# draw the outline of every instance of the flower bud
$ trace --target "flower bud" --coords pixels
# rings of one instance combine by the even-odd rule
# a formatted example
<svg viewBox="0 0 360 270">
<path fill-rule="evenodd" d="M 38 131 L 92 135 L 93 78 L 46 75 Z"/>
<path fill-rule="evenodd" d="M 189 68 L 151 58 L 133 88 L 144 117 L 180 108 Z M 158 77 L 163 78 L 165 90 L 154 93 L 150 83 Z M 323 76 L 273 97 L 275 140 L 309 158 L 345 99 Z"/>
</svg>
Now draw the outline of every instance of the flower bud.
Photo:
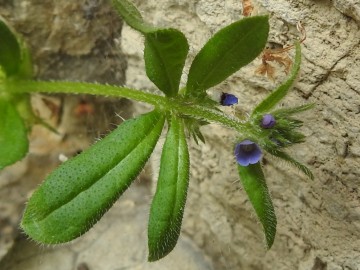
<svg viewBox="0 0 360 270">
<path fill-rule="evenodd" d="M 274 127 L 276 123 L 276 121 L 273 115 L 269 114 L 265 114 L 264 116 L 263 114 L 263 117 L 261 121 L 261 127 L 266 128 L 264 129 L 268 129 Z"/>
<path fill-rule="evenodd" d="M 220 98 L 220 104 L 224 106 L 230 106 L 238 103 L 238 98 L 234 95 L 227 93 L 225 93 L 223 92 Z"/>
</svg>

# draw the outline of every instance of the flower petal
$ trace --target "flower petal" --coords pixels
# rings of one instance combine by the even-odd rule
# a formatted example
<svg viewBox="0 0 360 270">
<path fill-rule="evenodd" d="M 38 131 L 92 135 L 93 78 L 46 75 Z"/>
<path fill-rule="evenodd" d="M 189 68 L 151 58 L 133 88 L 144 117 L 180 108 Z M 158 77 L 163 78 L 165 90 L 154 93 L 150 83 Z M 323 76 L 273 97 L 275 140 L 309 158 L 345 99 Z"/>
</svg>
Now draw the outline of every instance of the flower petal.
<svg viewBox="0 0 360 270">
<path fill-rule="evenodd" d="M 234 153 L 235 155 L 235 157 L 238 163 L 243 166 L 248 166 L 249 164 L 248 158 L 247 157 L 241 149 L 242 144 L 240 143 L 236 145 Z"/>
<path fill-rule="evenodd" d="M 234 95 L 226 93 L 222 93 L 221 97 L 220 104 L 224 106 L 231 106 L 238 103 L 238 98 Z"/>
<path fill-rule="evenodd" d="M 239 164 L 243 166 L 247 166 L 250 164 L 254 164 L 258 162 L 261 159 L 262 153 L 258 145 L 253 142 L 249 140 L 244 140 L 236 145 L 234 153 L 236 159 Z"/>
<path fill-rule="evenodd" d="M 250 164 L 255 164 L 260 161 L 262 154 L 262 153 L 259 147 L 255 144 L 256 146 L 251 154 L 252 155 L 248 157 L 248 159 Z"/>
</svg>

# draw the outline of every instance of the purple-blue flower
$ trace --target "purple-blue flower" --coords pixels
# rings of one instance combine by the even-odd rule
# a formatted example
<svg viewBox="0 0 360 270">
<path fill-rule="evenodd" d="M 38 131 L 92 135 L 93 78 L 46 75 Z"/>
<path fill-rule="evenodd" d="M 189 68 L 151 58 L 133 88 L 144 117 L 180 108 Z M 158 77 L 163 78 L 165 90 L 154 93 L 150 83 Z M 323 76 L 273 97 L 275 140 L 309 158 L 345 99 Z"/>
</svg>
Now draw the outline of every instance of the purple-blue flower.
<svg viewBox="0 0 360 270">
<path fill-rule="evenodd" d="M 261 123 L 261 127 L 265 128 L 266 129 L 273 128 L 276 123 L 276 121 L 273 115 L 269 114 L 264 114 Z"/>
<path fill-rule="evenodd" d="M 258 162 L 261 158 L 262 154 L 261 150 L 257 144 L 249 140 L 244 140 L 236 145 L 234 153 L 236 159 L 239 164 L 243 166 L 247 166 L 250 164 L 254 164 Z"/>
<path fill-rule="evenodd" d="M 224 106 L 230 106 L 238 103 L 238 98 L 234 95 L 227 93 L 225 93 L 223 92 L 220 98 L 220 104 Z"/>
</svg>

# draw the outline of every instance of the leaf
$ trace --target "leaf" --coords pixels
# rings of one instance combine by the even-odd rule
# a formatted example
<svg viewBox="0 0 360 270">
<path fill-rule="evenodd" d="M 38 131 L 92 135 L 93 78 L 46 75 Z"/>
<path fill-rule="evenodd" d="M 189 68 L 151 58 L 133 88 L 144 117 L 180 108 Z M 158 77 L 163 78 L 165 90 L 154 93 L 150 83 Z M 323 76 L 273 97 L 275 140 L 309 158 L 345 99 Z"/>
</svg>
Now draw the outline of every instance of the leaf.
<svg viewBox="0 0 360 270">
<path fill-rule="evenodd" d="M 146 33 L 146 32 L 154 30 L 155 28 L 144 21 L 140 13 L 134 5 L 130 2 L 126 0 L 112 0 L 113 5 L 118 13 L 124 19 L 127 24 L 136 30 L 142 33 Z"/>
<path fill-rule="evenodd" d="M 33 125 L 39 123 L 40 119 L 33 111 L 31 103 L 31 98 L 30 94 L 26 93 L 11 93 L 12 100 L 18 112 L 24 123 L 27 130 L 30 131 Z"/>
<path fill-rule="evenodd" d="M 195 129 L 194 130 L 193 137 L 197 145 L 198 144 L 199 144 L 197 140 L 197 138 L 200 139 L 201 142 L 205 144 L 205 139 L 199 128 Z"/>
<path fill-rule="evenodd" d="M 209 124 L 209 122 L 192 118 L 186 117 L 187 116 L 182 116 L 183 122 L 184 120 L 184 125 L 187 132 L 187 134 L 186 135 L 193 138 L 197 145 L 199 143 L 198 139 L 203 143 L 205 144 L 205 138 L 201 132 L 200 129 L 201 127 Z"/>
<path fill-rule="evenodd" d="M 177 30 L 173 29 L 159 29 L 159 30 L 151 32 L 145 34 L 145 46 L 144 55 L 147 77 L 164 93 L 170 97 L 176 96 L 178 92 L 182 72 L 185 62 L 189 47 L 184 34 Z"/>
<path fill-rule="evenodd" d="M 277 222 L 275 214 L 274 209 L 268 189 L 266 183 L 264 175 L 259 162 L 248 166 L 244 166 L 238 165 L 238 169 L 241 181 L 246 192 L 263 227 L 265 235 L 266 240 L 267 248 L 270 249 L 274 241 L 276 233 L 276 228 Z"/>
<path fill-rule="evenodd" d="M 26 154 L 28 150 L 28 144 L 27 131 L 22 119 L 21 118 L 14 105 L 8 101 L 4 99 L 0 98 L 0 171 L 6 166 L 10 165 L 23 158 Z"/>
<path fill-rule="evenodd" d="M 128 187 L 142 169 L 152 152 L 161 133 L 165 118 L 158 112 L 152 112 L 126 121 L 106 137 L 76 157 L 66 162 L 50 174 L 47 178 L 35 192 L 28 202 L 21 224 L 25 232 L 34 240 L 42 243 L 53 244 L 66 242 L 80 236 L 92 227 Z"/>
<path fill-rule="evenodd" d="M 5 20 L 5 19 L 0 16 L 0 67 L 5 73 L 7 77 L 14 76 L 15 75 L 24 79 L 27 78 L 31 78 L 32 74 L 32 66 L 30 54 L 29 50 L 25 44 L 11 28 Z"/>
<path fill-rule="evenodd" d="M 301 47 L 299 42 L 295 43 L 296 49 L 295 60 L 291 70 L 290 75 L 287 80 L 265 98 L 253 111 L 252 115 L 259 114 L 266 112 L 267 112 L 273 108 L 276 104 L 284 98 L 290 89 L 294 82 L 296 78 L 300 68 L 301 60 Z"/>
<path fill-rule="evenodd" d="M 271 114 L 278 117 L 287 117 L 291 115 L 303 112 L 314 108 L 316 104 L 312 103 L 308 103 L 308 104 L 301 105 L 296 107 L 284 108 L 282 108 L 272 112 Z"/>
<path fill-rule="evenodd" d="M 296 167 L 300 170 L 307 176 L 312 180 L 314 180 L 314 176 L 310 170 L 306 166 L 294 159 L 286 153 L 278 150 L 274 150 L 269 151 L 271 154 L 288 162 Z"/>
<path fill-rule="evenodd" d="M 186 39 L 183 33 L 175 29 L 165 29 L 157 28 L 145 22 L 140 13 L 133 4 L 125 0 L 113 0 L 113 4 L 117 11 L 130 26 L 145 35 L 145 43 L 144 56 L 146 69 L 146 73 L 149 78 L 166 96 L 172 97 L 178 94 L 180 79 L 185 62 L 189 47 Z"/>
<path fill-rule="evenodd" d="M 163 149 L 161 160 L 159 177 L 157 185 L 157 189 L 152 202 L 149 221 L 148 232 L 149 261 L 155 261 L 167 255 L 176 245 L 180 232 L 186 199 L 189 177 L 189 154 L 184 132 L 184 127 L 180 120 L 173 116 Z"/>
<path fill-rule="evenodd" d="M 16 36 L 12 30 L 11 31 L 9 27 L 3 18 L 0 15 L 0 64 L 7 76 L 15 75 L 18 71 L 20 66 L 21 58 L 21 54 L 20 45 Z"/>
<path fill-rule="evenodd" d="M 190 68 L 188 77 L 187 88 L 187 95 L 195 97 L 202 97 L 206 95 L 205 91 L 209 88 L 216 85 L 224 80 L 235 72 L 255 59 L 261 52 L 265 46 L 269 31 L 268 16 L 255 16 L 246 18 L 231 24 L 217 32 L 205 45 L 196 56 Z"/>
<path fill-rule="evenodd" d="M 21 78 L 24 79 L 31 79 L 33 75 L 33 71 L 31 55 L 29 50 L 25 43 L 21 40 L 19 40 L 20 44 L 21 52 L 21 61 L 19 69 L 17 74 L 16 75 Z"/>
</svg>

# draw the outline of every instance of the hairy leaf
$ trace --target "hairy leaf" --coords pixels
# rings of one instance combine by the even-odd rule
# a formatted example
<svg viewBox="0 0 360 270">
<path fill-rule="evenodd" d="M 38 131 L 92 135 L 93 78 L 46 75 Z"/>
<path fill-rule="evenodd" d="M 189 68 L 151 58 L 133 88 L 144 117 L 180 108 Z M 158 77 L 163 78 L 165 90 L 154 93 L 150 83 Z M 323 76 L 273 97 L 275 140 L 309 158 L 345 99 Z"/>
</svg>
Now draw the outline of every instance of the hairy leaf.
<svg viewBox="0 0 360 270">
<path fill-rule="evenodd" d="M 286 153 L 282 151 L 276 150 L 273 150 L 269 151 L 271 154 L 288 162 L 296 167 L 300 170 L 307 176 L 312 180 L 314 180 L 314 177 L 311 171 L 306 166 L 294 159 Z"/>
<path fill-rule="evenodd" d="M 183 33 L 175 29 L 167 29 L 157 28 L 145 22 L 140 13 L 133 4 L 125 0 L 113 0 L 113 4 L 118 12 L 128 24 L 136 30 L 145 35 L 145 45 L 144 56 L 146 69 L 146 73 L 149 78 L 166 96 L 172 97 L 178 94 L 180 79 L 185 62 L 189 47 L 186 39 Z"/>
<path fill-rule="evenodd" d="M 275 214 L 274 209 L 261 166 L 259 162 L 252 165 L 244 166 L 238 165 L 238 169 L 241 181 L 246 192 L 264 229 L 267 247 L 269 250 L 274 242 L 274 240 L 276 233 L 276 228 L 277 222 Z"/>
<path fill-rule="evenodd" d="M 7 100 L 0 98 L 0 170 L 9 165 L 23 158 L 28 150 L 28 144 L 27 131 L 23 121 L 20 116 L 15 107 L 12 103 Z"/>
<path fill-rule="evenodd" d="M 50 174 L 47 178 L 35 192 L 28 202 L 21 224 L 25 232 L 34 240 L 42 243 L 53 244 L 67 242 L 81 235 L 92 227 L 111 206 L 120 195 L 124 192 L 139 173 L 150 156 L 163 128 L 164 117 L 155 111 L 124 122 L 115 130 L 106 137 L 76 157 L 66 162 Z"/>
<path fill-rule="evenodd" d="M 16 75 L 22 78 L 31 78 L 32 74 L 32 67 L 30 55 L 28 49 L 25 44 L 17 35 L 11 28 L 4 19 L 0 15 L 0 64 L 1 68 L 5 73 L 7 77 Z"/>
<path fill-rule="evenodd" d="M 186 38 L 180 31 L 173 29 L 159 29 L 159 30 L 151 32 L 145 34 L 145 45 L 144 56 L 147 76 L 160 90 L 168 96 L 172 97 L 177 95 L 179 88 L 180 79 L 185 62 L 189 47 Z"/>
<path fill-rule="evenodd" d="M 273 108 L 276 104 L 284 98 L 290 89 L 294 82 L 296 78 L 300 68 L 301 60 L 301 48 L 300 43 L 296 42 L 296 50 L 295 59 L 289 78 L 275 90 L 271 93 L 255 108 L 252 114 L 254 115 L 256 114 L 260 114 L 266 112 L 267 112 Z"/>
<path fill-rule="evenodd" d="M 180 120 L 173 116 L 171 121 L 170 126 L 164 146 L 161 158 L 160 172 L 155 195 L 151 207 L 148 230 L 148 240 L 149 254 L 148 261 L 154 261 L 160 259 L 168 254 L 176 245 L 180 232 L 187 192 L 189 177 L 189 154 L 184 132 L 184 127 Z"/>
<path fill-rule="evenodd" d="M 20 45 L 17 38 L 13 32 L 9 27 L 3 18 L 0 15 L 0 65 L 8 77 L 15 74 L 18 72 L 21 60 L 21 54 Z"/>
<path fill-rule="evenodd" d="M 140 13 L 137 9 L 132 3 L 127 0 L 112 0 L 113 5 L 118 13 L 120 14 L 127 24 L 136 30 L 143 33 L 154 30 L 154 27 L 146 23 L 143 19 Z"/>
<path fill-rule="evenodd" d="M 296 107 L 284 108 L 278 109 L 274 111 L 271 112 L 271 114 L 277 117 L 287 117 L 291 115 L 303 112 L 314 108 L 316 104 L 312 103 L 308 103 L 308 104 L 301 105 Z"/>
<path fill-rule="evenodd" d="M 217 32 L 205 45 L 196 56 L 191 66 L 188 77 L 187 88 L 187 95 L 197 97 L 201 97 L 205 96 L 205 91 L 209 88 L 216 85 L 224 80 L 242 67 L 248 64 L 258 56 L 266 45 L 269 29 L 268 16 L 255 16 L 246 18 L 231 24 Z"/>
</svg>

